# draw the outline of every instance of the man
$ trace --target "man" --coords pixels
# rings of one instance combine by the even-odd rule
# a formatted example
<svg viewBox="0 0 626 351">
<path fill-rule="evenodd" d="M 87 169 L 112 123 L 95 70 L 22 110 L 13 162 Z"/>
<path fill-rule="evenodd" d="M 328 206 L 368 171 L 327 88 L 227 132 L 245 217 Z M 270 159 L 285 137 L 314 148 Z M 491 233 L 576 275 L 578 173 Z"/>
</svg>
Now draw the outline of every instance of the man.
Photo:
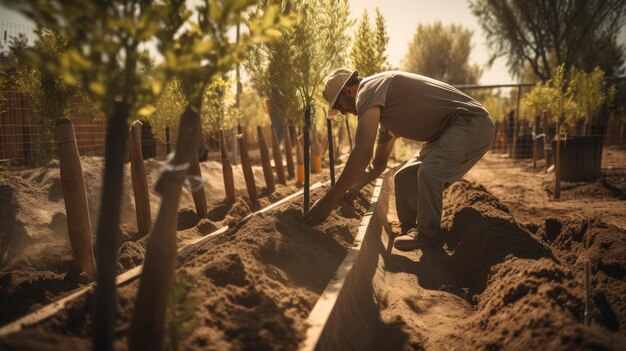
<svg viewBox="0 0 626 351">
<path fill-rule="evenodd" d="M 396 249 L 404 251 L 442 248 L 443 243 L 440 234 L 443 190 L 470 170 L 487 151 L 493 139 L 495 127 L 493 121 L 484 107 L 475 100 L 448 84 L 420 75 L 396 71 L 383 72 L 366 78 L 359 77 L 358 72 L 344 68 L 333 70 L 327 79 L 323 94 L 330 106 L 329 117 L 338 113 L 358 115 L 355 145 L 336 184 L 303 215 L 302 222 L 313 226 L 325 220 L 332 210 L 343 198 L 350 199 L 365 185 L 378 177 L 385 169 L 397 137 L 427 142 L 395 175 L 395 191 L 397 212 L 402 231 L 393 244 Z M 378 139 L 372 167 L 367 167 L 372 157 L 377 133 Z"/>
</svg>

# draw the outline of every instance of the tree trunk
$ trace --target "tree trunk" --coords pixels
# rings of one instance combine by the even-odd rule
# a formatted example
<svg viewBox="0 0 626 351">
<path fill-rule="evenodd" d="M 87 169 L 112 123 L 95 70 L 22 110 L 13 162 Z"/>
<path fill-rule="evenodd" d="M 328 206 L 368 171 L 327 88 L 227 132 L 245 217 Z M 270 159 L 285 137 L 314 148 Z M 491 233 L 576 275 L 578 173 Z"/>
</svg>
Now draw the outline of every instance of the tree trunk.
<svg viewBox="0 0 626 351">
<path fill-rule="evenodd" d="M 61 181 L 66 212 L 68 234 L 75 258 L 81 268 L 92 281 L 96 278 L 96 267 L 92 243 L 92 232 L 88 205 L 82 168 L 73 125 L 69 119 L 63 118 L 58 121 L 56 131 L 58 147 Z"/>
<path fill-rule="evenodd" d="M 262 167 L 266 184 L 266 188 L 268 193 L 273 193 L 275 190 L 275 182 L 272 170 L 269 152 L 263 133 L 261 126 L 257 126 L 258 141 L 261 159 Z"/>
<path fill-rule="evenodd" d="M 142 122 L 136 121 L 130 126 L 129 147 L 131 166 L 131 176 L 135 201 L 138 234 L 141 238 L 150 231 L 151 223 L 151 218 L 150 203 L 147 179 L 145 170 L 141 145 L 142 141 L 141 137 L 142 133 Z"/>
<path fill-rule="evenodd" d="M 183 182 L 187 172 L 183 168 L 162 173 L 156 187 L 162 198 L 160 209 L 152 232 L 147 242 L 145 259 L 129 333 L 128 346 L 130 350 L 162 350 L 165 327 L 167 302 L 175 274 L 177 256 L 176 245 L 176 228 L 177 216 Z M 189 106 L 181 117 L 178 134 L 186 136 L 177 138 L 174 158 L 170 163 L 174 166 L 181 165 L 197 157 L 197 151 L 200 135 L 200 119 L 197 109 Z"/>
<path fill-rule="evenodd" d="M 120 220 L 120 209 L 123 185 L 124 162 L 126 155 L 127 132 L 128 128 L 127 119 L 129 115 L 130 105 L 125 102 L 117 101 L 115 105 L 113 114 L 108 120 L 105 147 L 105 164 L 99 220 L 97 230 L 96 253 L 96 261 L 98 269 L 95 295 L 94 330 L 94 337 L 93 346 L 94 350 L 112 350 L 115 335 L 116 303 L 116 287 L 115 283 L 120 236 L 119 228 Z"/>
</svg>

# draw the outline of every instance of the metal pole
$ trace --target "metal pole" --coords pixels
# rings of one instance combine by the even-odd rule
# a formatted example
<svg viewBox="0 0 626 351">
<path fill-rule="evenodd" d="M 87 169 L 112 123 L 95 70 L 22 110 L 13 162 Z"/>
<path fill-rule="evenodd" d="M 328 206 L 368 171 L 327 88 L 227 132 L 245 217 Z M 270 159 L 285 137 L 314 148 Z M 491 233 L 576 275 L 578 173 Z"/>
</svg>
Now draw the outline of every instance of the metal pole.
<svg viewBox="0 0 626 351">
<path fill-rule="evenodd" d="M 332 135 L 332 123 L 330 119 L 327 119 L 328 148 L 329 156 L 329 165 L 331 181 L 331 186 L 335 186 L 335 179 L 334 158 L 333 138 Z"/>
<path fill-rule="evenodd" d="M 304 137 L 304 212 L 307 212 L 309 209 L 309 200 L 310 172 L 309 165 L 310 161 L 309 142 L 309 134 L 311 123 L 311 112 L 312 106 L 308 105 L 305 109 L 304 118 L 303 139 Z"/>
</svg>

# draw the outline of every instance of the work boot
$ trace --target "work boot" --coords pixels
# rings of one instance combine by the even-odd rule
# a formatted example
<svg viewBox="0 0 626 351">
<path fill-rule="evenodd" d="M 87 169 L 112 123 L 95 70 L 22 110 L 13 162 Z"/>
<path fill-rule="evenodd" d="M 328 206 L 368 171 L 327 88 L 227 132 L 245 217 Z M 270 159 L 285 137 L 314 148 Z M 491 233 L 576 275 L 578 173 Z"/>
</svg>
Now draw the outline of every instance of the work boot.
<svg viewBox="0 0 626 351">
<path fill-rule="evenodd" d="M 441 239 L 436 237 L 430 237 L 420 232 L 416 228 L 412 228 L 404 234 L 397 237 L 394 242 L 394 247 L 401 251 L 410 251 L 420 249 L 435 249 L 440 248 L 444 245 Z"/>
</svg>

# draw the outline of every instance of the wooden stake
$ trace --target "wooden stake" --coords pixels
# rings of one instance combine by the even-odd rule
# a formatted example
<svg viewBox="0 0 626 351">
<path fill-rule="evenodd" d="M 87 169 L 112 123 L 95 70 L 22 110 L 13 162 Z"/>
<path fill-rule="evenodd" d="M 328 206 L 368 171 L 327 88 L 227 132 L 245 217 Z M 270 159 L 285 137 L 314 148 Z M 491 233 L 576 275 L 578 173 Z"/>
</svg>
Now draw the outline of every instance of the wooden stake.
<svg viewBox="0 0 626 351">
<path fill-rule="evenodd" d="M 170 151 L 171 153 L 170 135 L 170 128 L 169 126 L 165 128 L 166 147 L 166 155 L 169 155 Z"/>
<path fill-rule="evenodd" d="M 269 151 L 264 137 L 262 127 L 257 125 L 257 130 L 259 147 L 262 167 L 266 184 L 266 188 L 269 194 L 275 192 L 275 182 L 272 169 L 270 160 Z"/>
<path fill-rule="evenodd" d="M 352 137 L 350 130 L 348 119 L 347 115 L 345 118 L 345 121 L 346 129 L 347 133 L 350 147 L 350 151 L 352 151 L 353 148 Z"/>
<path fill-rule="evenodd" d="M 226 149 L 224 132 L 221 130 L 219 131 L 220 145 L 222 166 L 224 185 L 226 200 L 227 203 L 234 203 L 236 199 L 235 194 L 234 179 L 232 167 Z"/>
<path fill-rule="evenodd" d="M 116 305 L 116 286 L 115 282 L 120 236 L 120 211 L 123 189 L 124 162 L 126 154 L 128 125 L 127 121 L 130 111 L 130 105 L 123 101 L 116 101 L 113 114 L 108 120 L 105 147 L 105 162 L 99 220 L 97 230 L 96 253 L 96 263 L 98 268 L 94 307 L 94 335 L 93 344 L 95 350 L 112 350 L 115 336 Z"/>
<path fill-rule="evenodd" d="M 240 125 L 237 126 L 238 133 L 238 137 L 241 160 L 241 164 L 244 177 L 246 183 L 246 187 L 248 192 L 251 204 L 257 202 L 257 196 L 255 182 L 251 164 L 248 153 L 247 146 L 245 139 L 245 134 Z"/>
<path fill-rule="evenodd" d="M 203 184 L 197 188 L 199 189 L 194 189 L 195 191 L 192 190 L 192 195 L 196 209 L 197 215 L 201 218 L 207 218 L 208 213 L 206 196 Z M 193 155 L 190 161 L 190 166 L 188 170 L 189 175 L 197 177 L 201 180 L 201 169 L 199 164 L 199 160 L 197 150 Z"/>
<path fill-rule="evenodd" d="M 151 215 L 149 194 L 148 190 L 148 186 L 141 145 L 142 141 L 141 137 L 142 133 L 142 123 L 136 120 L 131 126 L 129 136 L 129 149 L 131 165 L 131 176 L 135 201 L 135 205 L 137 221 L 138 234 L 141 238 L 150 231 L 151 223 Z"/>
<path fill-rule="evenodd" d="M 166 308 L 175 273 L 177 253 L 176 244 L 176 222 L 183 182 L 187 173 L 184 168 L 162 173 L 157 185 L 162 198 L 161 206 L 152 232 L 148 239 L 144 264 L 134 309 L 129 333 L 128 344 L 129 350 L 162 350 L 166 316 Z M 200 135 L 200 119 L 197 109 L 188 106 L 180 120 L 178 135 L 186 136 L 177 138 L 174 158 L 171 162 L 172 167 L 179 166 L 191 161 L 196 158 Z"/>
<path fill-rule="evenodd" d="M 66 211 L 68 233 L 74 256 L 79 265 L 91 280 L 96 278 L 96 267 L 92 244 L 92 232 L 84 180 L 73 124 L 69 119 L 63 118 L 57 122 L 56 132 L 58 147 L 61 181 Z"/>
<path fill-rule="evenodd" d="M 293 157 L 292 149 L 293 147 L 292 142 L 294 139 L 294 135 L 291 135 L 290 128 L 285 128 L 285 141 L 284 148 L 286 159 L 288 175 L 291 179 L 295 178 L 295 173 Z"/>
<path fill-rule="evenodd" d="M 584 323 L 587 325 L 591 325 L 591 305 L 590 301 L 591 293 L 591 265 L 589 260 L 585 260 L 584 272 L 585 300 Z"/>
<path fill-rule="evenodd" d="M 286 185 L 286 180 L 283 163 L 282 156 L 280 150 L 280 146 L 276 132 L 272 126 L 271 130 L 272 136 L 272 150 L 278 182 L 281 184 Z"/>
</svg>

